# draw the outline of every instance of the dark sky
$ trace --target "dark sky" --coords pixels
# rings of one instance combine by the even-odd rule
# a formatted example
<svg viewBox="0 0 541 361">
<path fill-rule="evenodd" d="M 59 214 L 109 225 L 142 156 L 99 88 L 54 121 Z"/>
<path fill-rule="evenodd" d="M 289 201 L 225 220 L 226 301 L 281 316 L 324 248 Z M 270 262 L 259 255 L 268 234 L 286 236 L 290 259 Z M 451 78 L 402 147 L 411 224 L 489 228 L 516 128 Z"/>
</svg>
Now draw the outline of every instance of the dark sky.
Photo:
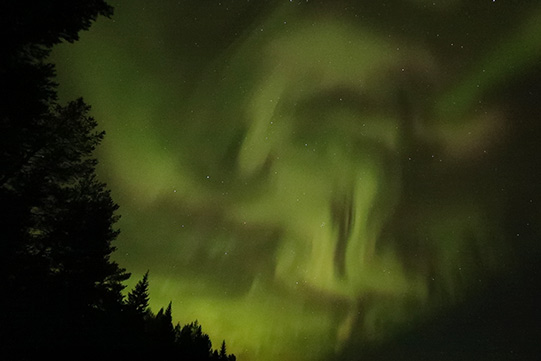
<svg viewBox="0 0 541 361">
<path fill-rule="evenodd" d="M 59 46 L 54 53 L 62 99 L 83 96 L 107 136 L 98 153 L 100 174 L 121 207 L 116 259 L 133 274 L 130 286 L 149 268 L 152 305 L 155 311 L 172 300 L 175 320 L 185 323 L 198 319 L 217 345 L 223 338 L 240 360 L 317 360 L 335 354 L 344 359 L 354 358 L 358 346 L 384 342 L 447 309 L 466 304 L 495 279 L 521 273 L 527 257 L 539 251 L 539 139 L 541 39 L 541 7 L 534 1 L 359 1 L 276 0 L 166 1 L 109 1 L 116 8 L 113 19 L 101 19 L 75 44 Z"/>
</svg>

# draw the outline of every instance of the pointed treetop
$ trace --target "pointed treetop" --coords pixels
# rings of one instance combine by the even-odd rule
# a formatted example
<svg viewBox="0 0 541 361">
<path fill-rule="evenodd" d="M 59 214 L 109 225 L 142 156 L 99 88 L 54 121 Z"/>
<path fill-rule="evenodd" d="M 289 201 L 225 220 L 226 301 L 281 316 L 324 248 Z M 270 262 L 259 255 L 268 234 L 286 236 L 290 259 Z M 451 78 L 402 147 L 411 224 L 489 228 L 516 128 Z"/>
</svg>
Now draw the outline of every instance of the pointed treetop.
<svg viewBox="0 0 541 361">
<path fill-rule="evenodd" d="M 127 306 L 134 311 L 139 314 L 144 315 L 149 312 L 149 284 L 148 279 L 149 271 L 147 270 L 142 279 L 137 283 L 132 291 L 130 291 L 128 295 Z"/>
</svg>

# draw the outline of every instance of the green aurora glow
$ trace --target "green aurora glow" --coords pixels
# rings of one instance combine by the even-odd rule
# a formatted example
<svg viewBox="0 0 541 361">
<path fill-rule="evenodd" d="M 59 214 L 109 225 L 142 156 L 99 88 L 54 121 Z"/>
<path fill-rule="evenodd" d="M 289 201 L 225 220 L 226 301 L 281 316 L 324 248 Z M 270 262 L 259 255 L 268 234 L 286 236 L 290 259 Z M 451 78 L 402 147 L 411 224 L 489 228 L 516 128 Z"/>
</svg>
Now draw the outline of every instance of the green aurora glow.
<svg viewBox="0 0 541 361">
<path fill-rule="evenodd" d="M 508 85 L 538 71 L 541 58 L 541 7 L 524 5 L 517 9 L 498 1 L 471 7 L 455 0 L 446 7 L 424 1 L 388 1 L 386 7 L 359 1 L 337 1 L 327 5 L 309 1 L 275 1 L 276 6 L 229 0 L 220 2 L 170 1 L 150 6 L 143 1 L 110 1 L 116 10 L 113 20 L 101 20 L 77 43 L 56 48 L 61 97 L 68 99 L 81 93 L 93 107 L 93 114 L 108 134 L 98 154 L 101 174 L 121 207 L 120 235 L 116 260 L 134 274 L 132 282 L 150 268 L 151 300 L 155 310 L 173 301 L 174 318 L 184 324 L 197 318 L 215 342 L 224 338 L 240 360 L 315 360 L 342 350 L 346 345 L 386 340 L 403 328 L 465 299 L 485 277 L 513 269 L 517 256 L 505 236 L 519 232 L 506 228 L 505 216 L 511 190 L 521 187 L 527 195 L 513 202 L 538 203 L 538 194 L 530 192 L 537 178 L 519 178 L 506 162 L 515 136 L 514 98 L 509 96 Z M 525 227 L 539 227 L 539 216 L 532 216 Z"/>
</svg>

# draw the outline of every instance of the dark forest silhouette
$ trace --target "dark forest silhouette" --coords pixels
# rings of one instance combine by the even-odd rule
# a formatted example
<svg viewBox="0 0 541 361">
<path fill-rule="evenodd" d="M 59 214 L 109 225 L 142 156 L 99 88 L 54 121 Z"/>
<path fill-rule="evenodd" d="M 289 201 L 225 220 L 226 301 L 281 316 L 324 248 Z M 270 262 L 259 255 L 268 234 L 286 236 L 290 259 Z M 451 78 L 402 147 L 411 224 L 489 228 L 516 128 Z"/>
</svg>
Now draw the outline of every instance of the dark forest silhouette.
<svg viewBox="0 0 541 361">
<path fill-rule="evenodd" d="M 62 41 L 77 41 L 79 31 L 88 29 L 99 15 L 110 17 L 114 10 L 103 0 L 72 1 L 53 0 L 49 1 L 15 1 L 2 5 L 0 28 L 3 40 L 0 68 L 0 227 L 2 234 L 0 254 L 3 274 L 0 359 L 5 360 L 50 359 L 108 359 L 115 354 L 129 359 L 235 360 L 235 355 L 227 355 L 225 341 L 220 350 L 213 350 L 211 341 L 197 322 L 173 326 L 171 304 L 154 315 L 149 308 L 148 272 L 126 298 L 121 293 L 130 274 L 110 258 L 118 232 L 115 228 L 117 206 L 113 201 L 105 184 L 98 180 L 94 172 L 98 161 L 91 156 L 105 134 L 96 130 L 97 123 L 89 114 L 90 108 L 81 98 L 61 106 L 57 101 L 54 65 L 46 62 L 52 47 Z"/>
</svg>

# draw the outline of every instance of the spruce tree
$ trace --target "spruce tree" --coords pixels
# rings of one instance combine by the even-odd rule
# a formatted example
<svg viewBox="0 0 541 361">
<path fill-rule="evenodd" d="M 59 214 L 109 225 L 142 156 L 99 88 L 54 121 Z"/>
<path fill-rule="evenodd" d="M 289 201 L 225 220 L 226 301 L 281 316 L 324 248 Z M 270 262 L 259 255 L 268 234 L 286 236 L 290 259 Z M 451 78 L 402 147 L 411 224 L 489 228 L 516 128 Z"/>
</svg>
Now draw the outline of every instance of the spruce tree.
<svg viewBox="0 0 541 361">
<path fill-rule="evenodd" d="M 220 350 L 219 355 L 219 359 L 222 360 L 227 360 L 226 344 L 224 339 L 223 341 Z"/>
<path fill-rule="evenodd" d="M 142 279 L 136 284 L 133 290 L 128 293 L 126 305 L 128 310 L 132 311 L 141 317 L 146 316 L 149 312 L 149 283 L 148 279 L 149 271 L 147 271 L 144 275 Z"/>
<path fill-rule="evenodd" d="M 65 106 L 55 105 L 47 116 L 43 116 L 41 142 L 25 163 L 1 185 L 1 196 L 14 206 L 16 222 L 12 225 L 5 225 L 9 248 L 6 255 L 8 297 L 4 300 L 13 312 L 7 321 L 10 326 L 21 331 L 9 332 L 18 338 L 10 344 L 23 346 L 25 342 L 42 342 L 46 345 L 34 345 L 38 348 L 45 346 L 51 348 L 57 343 L 74 344 L 84 342 L 85 334 L 99 334 L 97 321 L 106 317 L 95 312 L 112 312 L 121 306 L 123 283 L 130 276 L 117 264 L 109 259 L 115 249 L 112 244 L 119 233 L 113 227 L 118 217 L 114 214 L 118 207 L 112 200 L 104 184 L 97 179 L 95 172 L 96 161 L 91 154 L 104 136 L 103 132 L 95 132 L 96 122 L 88 115 L 89 107 L 80 99 Z M 46 336 L 22 338 L 27 330 L 34 330 Z M 73 340 L 78 334 L 82 338 Z"/>
<path fill-rule="evenodd" d="M 110 258 L 118 231 L 114 229 L 117 207 L 104 183 L 98 180 L 95 170 L 97 163 L 93 153 L 105 134 L 96 130 L 97 122 L 89 115 L 90 107 L 79 99 L 62 106 L 56 102 L 56 85 L 54 81 L 54 65 L 47 63 L 47 57 L 53 45 L 63 41 L 77 41 L 78 31 L 86 29 L 100 15 L 112 15 L 112 8 L 102 0 L 81 0 L 76 3 L 63 0 L 5 2 L 0 13 L 0 32 L 6 37 L 0 57 L 0 185 L 0 262 L 5 279 L 4 296 L 1 300 L 2 351 L 21 355 L 38 350 L 46 357 L 46 350 L 60 350 L 102 340 L 107 334 L 105 325 L 111 325 L 112 313 L 121 307 L 123 283 L 129 275 Z"/>
<path fill-rule="evenodd" d="M 182 328 L 178 337 L 179 346 L 180 346 L 181 353 L 186 359 L 193 360 L 207 360 L 211 358 L 212 354 L 212 344 L 208 335 L 202 332 L 202 328 L 197 320 L 186 325 Z"/>
<path fill-rule="evenodd" d="M 162 344 L 173 345 L 175 337 L 174 332 L 174 328 L 172 322 L 172 302 L 170 302 L 165 310 L 161 308 L 156 315 L 154 320 L 155 326 L 155 334 L 159 343 Z"/>
</svg>

